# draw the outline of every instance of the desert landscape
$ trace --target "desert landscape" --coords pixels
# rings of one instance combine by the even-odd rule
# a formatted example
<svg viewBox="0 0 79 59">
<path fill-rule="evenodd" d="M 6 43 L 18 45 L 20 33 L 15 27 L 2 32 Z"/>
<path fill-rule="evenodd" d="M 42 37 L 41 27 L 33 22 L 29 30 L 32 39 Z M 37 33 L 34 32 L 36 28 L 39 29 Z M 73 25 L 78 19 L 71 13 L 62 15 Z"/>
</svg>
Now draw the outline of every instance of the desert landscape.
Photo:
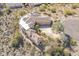
<svg viewBox="0 0 79 59">
<path fill-rule="evenodd" d="M 7 3 L 0 3 L 0 56 L 79 56 L 79 37 L 78 39 L 79 35 L 79 4 L 77 3 L 70 4 L 66 3 L 60 3 L 62 4 L 54 3 L 9 3 L 11 4 Z M 37 22 L 38 23 L 34 22 L 34 27 L 32 26 L 33 28 L 30 27 L 28 30 L 26 30 L 22 28 L 21 27 L 19 23 L 21 18 L 26 15 L 33 13 L 31 12 L 38 13 L 40 16 L 41 14 L 46 15 L 43 17 L 48 17 L 46 18 L 47 20 L 47 23 L 46 20 L 45 19 L 42 18 L 42 15 L 40 20 L 37 21 Z M 43 48 L 42 50 L 37 48 L 39 43 L 40 46 L 39 47 Z M 41 24 L 45 25 L 49 25 L 47 27 L 45 26 L 40 26 L 40 24 L 43 25 Z M 34 16 L 35 17 L 34 20 L 32 21 L 36 21 L 38 18 L 37 19 L 35 15 Z M 32 42 L 30 41 L 30 42 L 26 40 L 30 40 L 29 39 L 31 40 L 35 40 Z M 20 29 L 24 30 L 24 33 L 20 31 L 22 30 Z M 31 18 L 32 16 L 30 15 L 30 18 L 33 19 L 34 18 Z M 49 18 L 51 19 L 51 21 L 49 20 L 47 18 Z M 41 40 L 40 42 L 38 41 Z M 41 20 L 41 19 L 43 19 L 43 20 Z M 36 44 L 38 45 L 35 45 Z M 44 19 L 45 21 L 44 20 L 43 22 Z"/>
</svg>

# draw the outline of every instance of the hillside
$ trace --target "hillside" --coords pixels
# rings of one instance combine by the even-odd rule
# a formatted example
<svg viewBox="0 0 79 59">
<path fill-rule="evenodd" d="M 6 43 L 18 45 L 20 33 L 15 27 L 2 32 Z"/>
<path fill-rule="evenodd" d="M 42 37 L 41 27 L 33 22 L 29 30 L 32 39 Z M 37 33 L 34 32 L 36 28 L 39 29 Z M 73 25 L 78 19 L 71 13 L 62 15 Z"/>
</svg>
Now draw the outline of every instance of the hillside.
<svg viewBox="0 0 79 59">
<path fill-rule="evenodd" d="M 38 6 L 23 6 L 19 8 L 14 8 L 4 7 L 2 8 L 1 6 L 0 15 L 0 55 L 3 56 L 28 56 L 28 55 L 31 56 L 29 55 L 36 56 L 34 55 L 39 56 L 44 55 L 44 56 L 48 55 L 53 56 L 66 56 L 79 55 L 79 43 L 78 45 L 79 41 L 78 40 L 73 38 L 74 37 L 69 38 L 71 37 L 63 32 L 65 31 L 62 29 L 63 27 L 60 21 L 58 20 L 61 20 L 63 22 L 64 19 L 68 17 L 72 17 L 73 20 L 73 17 L 79 17 L 79 4 L 41 4 Z M 52 37 L 47 36 L 46 34 L 41 32 L 36 32 L 44 39 L 43 42 L 45 49 L 43 55 L 42 52 L 37 49 L 36 49 L 34 45 L 33 46 L 28 42 L 24 39 L 20 32 L 19 27 L 19 20 L 22 16 L 27 14 L 28 13 L 33 12 L 31 11 L 35 11 L 40 13 L 43 14 L 47 15 L 53 18 L 54 24 L 52 26 L 52 31 L 57 35 L 49 35 Z M 69 40 L 65 40 L 65 38 L 67 39 Z M 75 28 L 74 29 L 75 31 Z"/>
</svg>

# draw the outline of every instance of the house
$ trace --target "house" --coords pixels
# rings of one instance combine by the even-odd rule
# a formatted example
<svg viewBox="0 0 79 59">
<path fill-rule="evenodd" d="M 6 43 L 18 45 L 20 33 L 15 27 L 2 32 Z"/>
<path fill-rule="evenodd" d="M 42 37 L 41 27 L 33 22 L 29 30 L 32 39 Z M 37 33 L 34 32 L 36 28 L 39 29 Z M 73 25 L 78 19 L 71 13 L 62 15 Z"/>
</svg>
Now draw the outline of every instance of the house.
<svg viewBox="0 0 79 59">
<path fill-rule="evenodd" d="M 40 27 L 45 27 L 43 26 L 47 27 L 48 26 L 49 28 L 52 23 L 51 17 L 50 17 L 46 15 L 41 14 L 36 12 L 32 13 L 30 13 L 24 16 L 20 19 L 20 23 L 18 23 L 26 29 L 26 30 L 30 28 L 33 28 L 35 24 L 36 23 L 40 25 Z"/>
<path fill-rule="evenodd" d="M 21 18 L 19 24 L 27 30 L 27 29 L 32 28 L 34 27 L 35 23 L 39 24 L 41 28 L 42 27 L 50 27 L 52 23 L 51 17 L 45 15 L 35 12 L 31 13 L 30 13 L 26 15 Z"/>
<path fill-rule="evenodd" d="M 10 8 L 21 8 L 23 6 L 22 3 L 6 3 L 6 6 Z"/>
</svg>

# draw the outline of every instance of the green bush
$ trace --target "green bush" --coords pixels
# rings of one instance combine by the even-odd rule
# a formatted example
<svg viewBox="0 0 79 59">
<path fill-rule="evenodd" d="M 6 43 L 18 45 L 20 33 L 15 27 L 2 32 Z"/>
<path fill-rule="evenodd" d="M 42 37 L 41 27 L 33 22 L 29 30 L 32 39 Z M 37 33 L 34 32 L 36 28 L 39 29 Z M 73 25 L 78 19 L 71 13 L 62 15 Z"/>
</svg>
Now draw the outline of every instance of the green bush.
<svg viewBox="0 0 79 59">
<path fill-rule="evenodd" d="M 71 39 L 70 43 L 72 46 L 76 46 L 77 44 L 76 40 L 72 39 Z"/>
<path fill-rule="evenodd" d="M 3 16 L 3 12 L 1 10 L 0 12 L 0 16 Z"/>
<path fill-rule="evenodd" d="M 22 16 L 26 14 L 27 12 L 26 11 L 21 9 L 22 10 L 19 10 L 15 12 L 13 12 L 13 14 L 17 19 L 21 18 L 19 17 Z"/>
<path fill-rule="evenodd" d="M 73 4 L 72 5 L 73 10 L 74 9 L 79 8 L 79 3 L 75 3 Z"/>
<path fill-rule="evenodd" d="M 71 54 L 69 50 L 70 49 L 65 48 L 63 51 L 63 55 L 66 56 L 71 56 Z"/>
<path fill-rule="evenodd" d="M 60 47 L 56 47 L 58 48 L 54 49 L 54 51 L 52 51 L 51 55 L 54 56 L 71 56 L 71 55 L 70 51 L 66 48 Z"/>
<path fill-rule="evenodd" d="M 39 24 L 35 23 L 34 28 L 38 34 L 40 31 L 39 27 L 40 28 Z"/>
<path fill-rule="evenodd" d="M 18 14 L 22 16 L 26 14 L 26 11 L 24 10 L 20 10 L 16 12 L 18 13 Z"/>
<path fill-rule="evenodd" d="M 66 48 L 67 47 L 71 48 L 71 46 L 76 46 L 77 45 L 77 41 L 71 38 L 69 35 L 65 34 L 67 37 L 68 38 L 64 41 L 63 46 Z"/>
<path fill-rule="evenodd" d="M 15 48 L 19 47 L 20 35 L 20 33 L 18 32 L 16 32 L 14 37 L 11 42 L 11 46 L 13 47 L 17 47 Z"/>
<path fill-rule="evenodd" d="M 55 51 L 52 51 L 51 55 L 54 56 L 62 56 L 63 54 L 63 47 L 58 47 L 53 50 Z"/>
<path fill-rule="evenodd" d="M 48 4 L 43 4 L 40 6 L 46 9 L 48 6 Z"/>
<path fill-rule="evenodd" d="M 71 15 L 75 14 L 75 11 L 74 11 L 70 9 L 65 9 L 64 12 L 65 15 Z"/>
<path fill-rule="evenodd" d="M 46 10 L 42 7 L 40 7 L 39 10 L 40 11 L 42 12 Z"/>
<path fill-rule="evenodd" d="M 54 7 L 48 7 L 48 10 L 52 12 L 52 13 L 56 13 L 56 8 Z"/>
<path fill-rule="evenodd" d="M 3 32 L 3 31 L 0 27 L 0 33 Z"/>
<path fill-rule="evenodd" d="M 48 6 L 48 4 L 42 4 L 41 6 L 40 4 L 39 10 L 42 12 L 46 10 Z"/>
<path fill-rule="evenodd" d="M 53 24 L 53 30 L 57 32 L 64 31 L 64 29 L 62 23 L 58 20 L 59 21 L 55 21 Z"/>
<path fill-rule="evenodd" d="M 5 8 L 1 11 L 4 12 L 6 14 L 10 14 L 11 12 L 10 8 Z"/>
<path fill-rule="evenodd" d="M 43 37 L 47 37 L 47 35 L 46 34 L 41 32 L 41 34 Z"/>
<path fill-rule="evenodd" d="M 56 8 L 52 8 L 51 11 L 52 13 L 56 13 Z"/>
</svg>

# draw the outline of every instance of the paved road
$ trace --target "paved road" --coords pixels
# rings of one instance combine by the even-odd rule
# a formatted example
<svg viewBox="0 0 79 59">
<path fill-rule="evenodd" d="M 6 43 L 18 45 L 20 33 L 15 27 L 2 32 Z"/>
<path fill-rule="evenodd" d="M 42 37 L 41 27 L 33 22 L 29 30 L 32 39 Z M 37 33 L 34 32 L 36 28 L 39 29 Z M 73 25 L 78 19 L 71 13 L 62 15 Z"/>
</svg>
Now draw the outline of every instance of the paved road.
<svg viewBox="0 0 79 59">
<path fill-rule="evenodd" d="M 75 39 L 79 40 L 79 17 L 70 17 L 66 18 L 66 20 L 64 22 L 64 27 L 65 33 L 66 33 Z"/>
</svg>

